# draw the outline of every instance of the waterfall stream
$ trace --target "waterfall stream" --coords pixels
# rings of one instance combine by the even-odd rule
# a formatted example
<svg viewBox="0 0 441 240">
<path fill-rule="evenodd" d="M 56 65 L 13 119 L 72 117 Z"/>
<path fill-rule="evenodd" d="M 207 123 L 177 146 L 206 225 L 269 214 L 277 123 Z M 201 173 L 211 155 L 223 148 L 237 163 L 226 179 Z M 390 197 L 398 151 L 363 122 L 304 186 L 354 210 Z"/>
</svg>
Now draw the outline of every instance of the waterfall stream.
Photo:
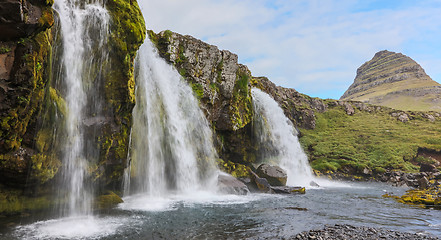
<svg viewBox="0 0 441 240">
<path fill-rule="evenodd" d="M 211 129 L 200 108 L 192 90 L 175 69 L 158 56 L 151 42 L 147 40 L 141 47 L 138 53 L 136 77 L 137 89 L 136 88 L 137 102 L 133 114 L 134 123 L 132 131 L 131 150 L 131 174 L 126 174 L 126 183 L 131 179 L 130 184 L 124 184 L 131 189 L 130 193 L 140 193 L 155 197 L 165 196 L 171 193 L 190 193 L 197 190 L 212 189 L 216 187 L 217 174 L 215 165 L 216 153 L 213 146 Z"/>
<path fill-rule="evenodd" d="M 109 15 L 100 0 L 84 2 L 79 0 L 56 0 L 54 7 L 58 14 L 61 27 L 61 39 L 60 70 L 58 82 L 61 86 L 61 92 L 66 101 L 68 112 L 65 120 L 64 139 L 59 139 L 63 142 L 61 151 L 63 166 L 61 173 L 60 198 L 66 198 L 66 203 L 61 205 L 60 216 L 70 216 L 87 215 L 91 213 L 92 189 L 87 183 L 88 162 L 96 156 L 97 152 L 96 148 L 90 147 L 95 145 L 86 144 L 88 137 L 84 130 L 85 126 L 84 121 L 87 117 L 100 115 L 100 108 L 98 81 L 108 53 L 105 47 L 109 30 Z"/>
<path fill-rule="evenodd" d="M 299 185 L 304 186 L 309 186 L 314 179 L 307 157 L 302 149 L 297 137 L 297 132 L 289 119 L 285 115 L 283 111 L 275 100 L 267 94 L 258 89 L 252 89 L 252 93 L 255 118 L 254 127 L 255 135 L 258 136 L 259 145 L 261 150 L 261 161 L 269 161 L 274 164 L 278 165 L 288 173 L 287 185 L 295 186 Z"/>
</svg>

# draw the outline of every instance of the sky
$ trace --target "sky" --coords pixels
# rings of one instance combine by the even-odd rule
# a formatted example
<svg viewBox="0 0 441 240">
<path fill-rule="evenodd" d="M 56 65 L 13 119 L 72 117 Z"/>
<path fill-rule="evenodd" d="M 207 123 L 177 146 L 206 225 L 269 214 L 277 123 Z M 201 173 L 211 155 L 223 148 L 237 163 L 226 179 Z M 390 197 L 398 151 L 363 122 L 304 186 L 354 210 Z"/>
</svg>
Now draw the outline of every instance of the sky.
<svg viewBox="0 0 441 240">
<path fill-rule="evenodd" d="M 138 0 L 145 15 L 147 28 L 159 32 L 167 29 L 185 35 L 191 35 L 219 48 L 230 51 L 238 55 L 240 63 L 247 65 L 254 76 L 266 76 L 277 85 L 291 88 L 314 97 L 339 99 L 354 80 L 357 68 L 373 57 L 376 52 L 386 50 L 403 53 L 418 62 L 435 81 L 441 82 L 441 0 L 259 0 Z"/>
</svg>

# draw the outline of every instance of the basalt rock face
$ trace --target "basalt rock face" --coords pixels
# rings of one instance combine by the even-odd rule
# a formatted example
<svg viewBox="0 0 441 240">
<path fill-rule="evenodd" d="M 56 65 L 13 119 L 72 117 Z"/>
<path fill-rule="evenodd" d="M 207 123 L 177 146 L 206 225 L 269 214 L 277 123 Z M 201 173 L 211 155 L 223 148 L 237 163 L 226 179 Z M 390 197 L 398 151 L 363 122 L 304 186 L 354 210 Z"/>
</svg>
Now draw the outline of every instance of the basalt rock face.
<svg viewBox="0 0 441 240">
<path fill-rule="evenodd" d="M 139 7 L 137 1 L 121 0 L 110 0 L 105 2 L 111 18 L 109 42 L 109 58 L 102 81 L 104 96 L 103 108 L 106 113 L 104 118 L 90 118 L 87 124 L 93 128 L 98 129 L 97 138 L 100 152 L 98 162 L 94 168 L 93 174 L 99 185 L 115 190 L 119 190 L 127 160 L 130 138 L 130 130 L 132 126 L 132 111 L 135 104 L 135 93 L 134 62 L 138 49 L 144 41 L 146 34 L 145 22 Z"/>
<path fill-rule="evenodd" d="M 437 111 L 441 111 L 441 85 L 431 79 L 420 65 L 410 58 L 400 53 L 396 53 L 384 50 L 379 52 L 369 61 L 363 64 L 357 71 L 357 75 L 353 83 L 340 99 L 345 100 L 350 100 L 361 101 L 373 104 L 380 105 L 402 110 Z"/>
<path fill-rule="evenodd" d="M 34 194 L 38 185 L 50 184 L 56 175 L 62 163 L 60 157 L 65 149 L 60 149 L 58 144 L 64 116 L 69 111 L 63 98 L 63 90 L 58 82 L 56 74 L 59 63 L 57 47 L 60 43 L 60 33 L 52 5 L 54 1 L 46 0 L 16 1 L 7 0 L 0 2 L 0 192 L 5 189 L 14 195 L 11 199 L 21 199 L 21 191 L 25 188 Z M 131 114 L 135 101 L 133 67 L 137 50 L 143 42 L 146 32 L 144 21 L 136 1 L 110 0 L 105 3 L 111 17 L 110 34 L 108 41 L 110 51 L 105 67 L 105 73 L 99 81 L 102 88 L 102 105 L 103 117 L 93 117 L 82 120 L 87 132 L 92 129 L 96 137 L 91 141 L 98 145 L 99 159 L 89 167 L 94 181 L 101 186 L 108 187 L 119 186 L 126 163 L 131 127 Z M 23 209 L 30 207 L 23 204 Z M 32 200 L 28 202 L 32 205 Z"/>
<path fill-rule="evenodd" d="M 322 112 L 328 107 L 320 100 L 299 93 L 293 89 L 279 87 L 264 77 L 253 77 L 247 67 L 238 63 L 238 56 L 226 50 L 220 50 L 215 46 L 203 42 L 190 36 L 185 36 L 169 31 L 164 31 L 157 34 L 149 30 L 149 37 L 156 46 L 161 57 L 173 64 L 190 85 L 199 101 L 201 107 L 216 133 L 217 141 L 215 141 L 220 157 L 226 161 L 231 161 L 236 164 L 243 164 L 248 165 L 256 162 L 257 147 L 253 137 L 252 123 L 253 113 L 250 89 L 256 87 L 271 95 L 283 109 L 288 117 L 296 126 L 312 130 L 315 126 L 315 111 Z M 224 167 L 230 170 L 230 165 Z"/>
<path fill-rule="evenodd" d="M 50 69 L 50 58 L 52 39 L 51 27 L 54 23 L 54 19 L 50 1 L 17 1 L 9 0 L 0 3 L 0 113 L 0 180 L 3 184 L 16 187 L 24 185 L 27 181 L 45 181 L 53 176 L 59 164 L 57 160 L 39 155 L 35 142 L 37 123 L 44 99 L 47 92 L 46 86 L 49 81 Z M 40 166 L 49 166 L 45 169 L 41 169 Z M 29 169 L 34 169 L 30 175 Z"/>
<path fill-rule="evenodd" d="M 190 85 L 199 101 L 202 109 L 207 119 L 215 130 L 217 138 L 215 142 L 221 158 L 230 160 L 234 162 L 243 164 L 255 162 L 254 147 L 251 139 L 252 135 L 251 122 L 253 114 L 251 98 L 251 82 L 252 77 L 250 72 L 246 66 L 238 64 L 238 56 L 226 50 L 220 50 L 215 46 L 203 42 L 190 36 L 185 36 L 169 31 L 164 31 L 156 34 L 149 30 L 149 37 L 158 49 L 159 55 L 169 62 L 173 64 Z"/>
</svg>

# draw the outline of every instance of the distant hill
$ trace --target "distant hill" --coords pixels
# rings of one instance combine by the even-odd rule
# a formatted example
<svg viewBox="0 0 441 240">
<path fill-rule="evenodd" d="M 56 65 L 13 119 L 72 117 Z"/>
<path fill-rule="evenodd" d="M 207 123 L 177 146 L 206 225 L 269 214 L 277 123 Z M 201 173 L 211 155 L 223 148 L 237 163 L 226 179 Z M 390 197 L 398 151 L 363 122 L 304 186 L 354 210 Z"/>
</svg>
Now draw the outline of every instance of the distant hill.
<svg viewBox="0 0 441 240">
<path fill-rule="evenodd" d="M 430 78 L 419 64 L 409 57 L 402 54 L 384 50 L 379 52 L 369 61 L 363 64 L 357 71 L 357 75 L 353 83 L 340 99 L 343 100 L 352 100 L 390 107 L 395 109 L 413 111 L 441 111 L 441 85 Z"/>
</svg>

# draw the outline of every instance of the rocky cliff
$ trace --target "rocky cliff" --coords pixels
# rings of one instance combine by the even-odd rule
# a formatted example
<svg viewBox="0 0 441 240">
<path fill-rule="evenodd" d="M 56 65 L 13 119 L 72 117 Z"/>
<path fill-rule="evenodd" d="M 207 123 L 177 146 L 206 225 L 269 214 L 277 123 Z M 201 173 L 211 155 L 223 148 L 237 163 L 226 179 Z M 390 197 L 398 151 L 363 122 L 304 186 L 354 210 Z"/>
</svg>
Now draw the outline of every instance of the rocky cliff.
<svg viewBox="0 0 441 240">
<path fill-rule="evenodd" d="M 345 100 L 355 100 L 402 110 L 441 111 L 441 84 L 434 81 L 428 76 L 420 65 L 410 58 L 400 53 L 396 53 L 388 51 L 380 51 L 369 61 L 358 68 L 356 77 L 353 83 L 340 99 Z"/>
<path fill-rule="evenodd" d="M 11 212 L 48 206 L 49 199 L 43 194 L 50 189 L 46 186 L 52 183 L 61 165 L 61 153 L 58 145 L 63 136 L 60 132 L 67 109 L 62 94 L 63 90 L 57 79 L 58 61 L 61 45 L 56 13 L 52 8 L 53 0 L 7 0 L 0 2 L 0 151 L 0 212 Z M 137 50 L 144 40 L 146 33 L 143 17 L 136 1 L 120 0 L 110 0 L 105 3 L 111 17 L 111 34 L 108 40 L 110 52 L 105 67 L 107 73 L 94 81 L 103 93 L 102 104 L 103 117 L 97 118 L 89 117 L 83 121 L 88 130 L 92 130 L 98 145 L 99 157 L 92 162 L 90 168 L 94 182 L 101 187 L 119 187 L 127 158 L 132 109 L 135 104 L 133 66 Z"/>
<path fill-rule="evenodd" d="M 212 124 L 216 136 L 221 168 L 238 176 L 243 175 L 247 167 L 251 167 L 257 162 L 259 149 L 256 145 L 252 130 L 253 112 L 249 88 L 256 87 L 271 95 L 279 104 L 287 116 L 299 130 L 300 140 L 309 157 L 312 167 L 323 172 L 334 171 L 342 174 L 355 175 L 362 177 L 372 177 L 391 170 L 416 171 L 421 161 L 433 161 L 418 157 L 421 149 L 432 149 L 436 151 L 441 149 L 441 139 L 439 122 L 441 118 L 438 112 L 419 112 L 403 111 L 356 101 L 311 98 L 294 90 L 277 86 L 265 77 L 253 77 L 246 67 L 237 63 L 237 56 L 189 36 L 185 36 L 169 31 L 165 31 L 158 34 L 149 33 L 151 39 L 157 47 L 161 56 L 174 65 L 185 79 L 189 82 L 200 101 L 201 107 Z M 240 94 L 241 101 L 236 101 L 236 94 Z M 407 71 L 407 67 L 398 71 Z"/>
<path fill-rule="evenodd" d="M 252 77 L 250 72 L 246 66 L 239 64 L 237 55 L 225 50 L 220 50 L 215 46 L 205 43 L 190 36 L 184 36 L 170 31 L 166 31 L 156 34 L 150 30 L 149 34 L 150 38 L 157 48 L 160 55 L 169 62 L 175 65 L 180 74 L 188 81 L 200 103 L 201 108 L 217 134 L 216 143 L 221 158 L 230 161 L 230 165 L 239 164 L 246 164 L 254 161 L 255 157 L 253 150 L 255 148 L 252 143 L 251 122 L 253 116 L 251 98 L 251 85 L 250 81 Z"/>
</svg>

